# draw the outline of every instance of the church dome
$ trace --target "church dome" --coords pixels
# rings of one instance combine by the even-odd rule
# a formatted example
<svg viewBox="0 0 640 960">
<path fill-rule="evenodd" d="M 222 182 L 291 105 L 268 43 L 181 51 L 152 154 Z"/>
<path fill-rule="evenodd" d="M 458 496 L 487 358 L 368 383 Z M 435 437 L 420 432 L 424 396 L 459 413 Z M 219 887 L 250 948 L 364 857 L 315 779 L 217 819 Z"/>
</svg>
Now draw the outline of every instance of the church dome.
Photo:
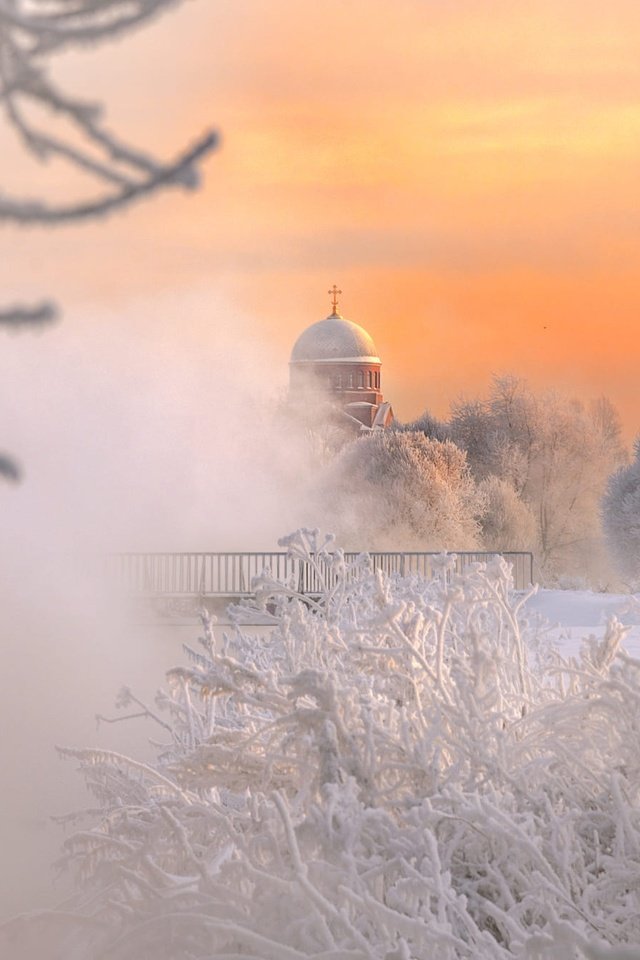
<svg viewBox="0 0 640 960">
<path fill-rule="evenodd" d="M 334 313 L 325 319 L 314 323 L 301 334 L 294 345 L 291 356 L 291 363 L 352 361 L 358 362 L 381 363 L 371 336 L 362 327 Z"/>
</svg>

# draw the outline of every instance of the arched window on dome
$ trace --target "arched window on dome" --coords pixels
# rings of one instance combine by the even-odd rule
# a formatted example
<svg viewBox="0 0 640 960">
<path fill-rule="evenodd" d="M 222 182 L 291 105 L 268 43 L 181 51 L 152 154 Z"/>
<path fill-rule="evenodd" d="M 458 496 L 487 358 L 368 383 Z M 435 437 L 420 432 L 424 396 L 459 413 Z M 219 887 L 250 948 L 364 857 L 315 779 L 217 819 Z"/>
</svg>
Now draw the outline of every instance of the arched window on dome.
<svg viewBox="0 0 640 960">
<path fill-rule="evenodd" d="M 354 381 L 353 372 L 349 372 L 349 388 L 353 390 L 354 385 Z"/>
<path fill-rule="evenodd" d="M 368 388 L 371 389 L 372 387 L 372 372 L 373 371 L 369 370 L 367 380 L 368 378 Z"/>
<path fill-rule="evenodd" d="M 335 377 L 334 383 L 335 389 L 340 390 L 342 389 L 342 374 L 338 373 Z"/>
<path fill-rule="evenodd" d="M 359 376 L 359 385 L 360 389 L 364 389 L 365 383 L 364 371 L 360 371 Z"/>
</svg>

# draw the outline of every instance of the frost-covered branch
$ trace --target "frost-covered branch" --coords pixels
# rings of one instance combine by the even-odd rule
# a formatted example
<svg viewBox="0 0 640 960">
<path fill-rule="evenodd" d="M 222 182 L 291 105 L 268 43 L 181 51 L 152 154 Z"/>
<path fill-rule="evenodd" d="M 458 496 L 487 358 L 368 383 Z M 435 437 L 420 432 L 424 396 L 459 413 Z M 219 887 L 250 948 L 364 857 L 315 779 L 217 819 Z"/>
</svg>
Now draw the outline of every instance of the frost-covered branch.
<svg viewBox="0 0 640 960">
<path fill-rule="evenodd" d="M 4 106 L 6 116 L 27 149 L 40 161 L 57 156 L 95 177 L 101 187 L 116 188 L 89 200 L 56 206 L 48 206 L 39 201 L 19 201 L 5 197 L 0 200 L 0 217 L 24 223 L 50 223 L 96 215 L 116 209 L 163 186 L 172 184 L 193 187 L 199 183 L 195 165 L 217 144 L 217 135 L 210 130 L 175 160 L 166 165 L 125 144 L 105 128 L 100 119 L 101 109 L 91 102 L 67 96 L 60 91 L 47 72 L 47 58 L 58 49 L 110 39 L 176 4 L 177 0 L 37 0 L 0 0 L 0 101 Z M 84 145 L 80 146 L 54 134 L 49 129 L 57 119 L 71 122 L 82 138 Z M 39 126 L 25 107 L 34 105 L 42 109 L 43 115 Z"/>
<path fill-rule="evenodd" d="M 217 134 L 208 133 L 172 163 L 158 169 L 141 181 L 136 183 L 126 182 L 120 188 L 97 199 L 60 206 L 49 206 L 39 201 L 29 200 L 15 201 L 0 197 L 0 220 L 11 221 L 26 224 L 55 224 L 69 221 L 86 219 L 116 211 L 169 185 L 179 184 L 192 186 L 196 185 L 193 168 L 195 164 L 214 148 L 217 142 Z"/>
<path fill-rule="evenodd" d="M 194 189 L 199 183 L 198 166 L 215 147 L 219 139 L 214 131 L 206 132 L 170 162 L 162 162 L 121 141 L 101 120 L 102 109 L 95 103 L 63 93 L 47 71 L 51 55 L 72 48 L 114 39 L 178 4 L 179 0 L 0 0 L 0 104 L 7 120 L 26 150 L 41 162 L 56 158 L 94 179 L 97 190 L 88 197 L 51 205 L 40 198 L 17 198 L 0 193 L 0 221 L 31 225 L 54 224 L 81 220 L 114 212 L 171 185 Z M 43 308 L 19 308 L 0 316 L 0 323 L 22 324 L 43 322 Z M 49 320 L 52 307 L 46 305 Z"/>
<path fill-rule="evenodd" d="M 93 178 L 95 187 L 85 199 L 72 198 L 57 204 L 38 198 L 17 198 L 0 191 L 0 222 L 27 225 L 52 225 L 82 221 L 116 212 L 167 187 L 197 188 L 199 181 L 199 165 L 218 143 L 216 131 L 207 131 L 169 162 L 158 160 L 123 142 L 103 124 L 101 107 L 87 100 L 65 94 L 48 74 L 49 57 L 60 51 L 114 39 L 178 4 L 181 0 L 0 0 L 0 108 L 25 150 L 42 163 L 54 158 Z M 49 300 L 33 305 L 21 304 L 0 310 L 0 330 L 37 329 L 57 318 L 57 307 Z M 21 471 L 10 457 L 0 455 L 0 477 L 18 482 Z"/>
</svg>

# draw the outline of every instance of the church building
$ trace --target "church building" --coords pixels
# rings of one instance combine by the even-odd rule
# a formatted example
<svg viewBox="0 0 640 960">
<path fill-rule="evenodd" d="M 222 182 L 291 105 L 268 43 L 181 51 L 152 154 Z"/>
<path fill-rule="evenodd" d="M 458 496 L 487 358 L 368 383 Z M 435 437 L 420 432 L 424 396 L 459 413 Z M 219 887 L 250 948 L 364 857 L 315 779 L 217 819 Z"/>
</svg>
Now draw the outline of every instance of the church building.
<svg viewBox="0 0 640 960">
<path fill-rule="evenodd" d="M 290 402 L 309 405 L 321 400 L 328 401 L 339 413 L 342 420 L 359 430 L 385 429 L 393 420 L 392 404 L 384 401 L 381 386 L 381 362 L 372 339 L 363 327 L 342 317 L 338 312 L 338 295 L 342 292 L 334 285 L 329 292 L 332 297 L 332 313 L 324 319 L 311 325 L 298 338 L 293 348 L 290 361 Z"/>
</svg>

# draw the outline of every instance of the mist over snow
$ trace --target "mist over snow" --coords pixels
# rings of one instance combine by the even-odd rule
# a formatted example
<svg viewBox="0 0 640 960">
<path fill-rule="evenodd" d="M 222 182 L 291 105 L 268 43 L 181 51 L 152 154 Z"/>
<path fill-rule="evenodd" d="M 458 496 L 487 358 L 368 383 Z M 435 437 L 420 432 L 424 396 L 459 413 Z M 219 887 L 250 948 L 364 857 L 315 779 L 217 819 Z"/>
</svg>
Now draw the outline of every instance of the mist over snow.
<svg viewBox="0 0 640 960">
<path fill-rule="evenodd" d="M 151 697 L 164 671 L 175 662 L 177 643 L 160 648 L 157 635 L 127 625 L 102 588 L 100 559 L 109 551 L 275 549 L 278 536 L 296 524 L 294 491 L 305 458 L 279 430 L 276 410 L 286 385 L 286 358 L 273 355 L 251 324 L 208 290 L 151 302 L 136 301 L 109 312 L 89 304 L 69 311 L 61 323 L 41 333 L 4 336 L 0 362 L 1 449 L 11 453 L 25 469 L 22 485 L 2 484 L 2 550 L 0 554 L 0 634 L 3 656 L 3 694 L 0 704 L 3 797 L 0 838 L 4 861 L 0 875 L 0 916 L 52 898 L 50 864 L 59 850 L 60 830 L 48 824 L 48 817 L 86 803 L 84 792 L 55 755 L 54 744 L 83 744 L 94 739 L 130 748 L 138 732 L 115 727 L 94 733 L 94 713 L 110 713 L 117 690 L 125 683 Z"/>
<path fill-rule="evenodd" d="M 199 295 L 164 297 L 160 310 L 157 302 L 134 301 L 118 311 L 74 310 L 62 323 L 39 336 L 25 334 L 7 339 L 2 358 L 0 396 L 5 414 L 2 443 L 25 466 L 25 485 L 12 493 L 12 526 L 23 540 L 26 529 L 41 547 L 43 523 L 48 541 L 78 549 L 207 549 L 215 541 L 221 550 L 274 545 L 286 505 L 279 483 L 296 468 L 274 420 L 274 407 L 286 388 L 287 358 L 271 354 L 271 346 L 258 338 L 249 318 L 240 316 L 205 290 Z"/>
<path fill-rule="evenodd" d="M 114 698 L 124 684 L 148 703 L 180 656 L 180 644 L 149 625 L 133 625 L 104 588 L 102 558 L 111 551 L 274 550 L 280 536 L 300 526 L 335 526 L 345 546 L 400 548 L 482 546 L 482 537 L 529 537 L 530 521 L 515 493 L 548 491 L 546 468 L 553 469 L 553 499 L 541 500 L 552 518 L 566 517 L 567 480 L 573 483 L 597 536 L 598 488 L 583 483 L 566 450 L 591 467 L 596 461 L 579 437 L 604 437 L 598 483 L 619 456 L 616 420 L 603 405 L 593 415 L 563 399 L 553 408 L 517 383 L 506 383 L 519 413 L 509 446 L 495 426 L 503 412 L 494 402 L 458 408 L 455 424 L 466 442 L 454 447 L 451 426 L 425 416 L 416 425 L 335 447 L 332 431 L 297 429 L 285 409 L 287 362 L 256 334 L 256 325 L 206 288 L 195 293 L 124 304 L 121 310 L 76 309 L 48 332 L 8 337 L 0 361 L 0 400 L 5 416 L 0 442 L 25 468 L 23 484 L 0 486 L 3 509 L 0 628 L 3 656 L 2 730 L 3 814 L 0 818 L 0 917 L 56 902 L 71 892 L 68 878 L 52 888 L 50 866 L 60 849 L 61 831 L 48 818 L 96 805 L 68 764 L 60 763 L 53 746 L 100 749 L 72 756 L 109 786 L 114 775 L 129 800 L 140 787 L 155 818 L 158 778 L 175 777 L 166 800 L 171 876 L 192 869 L 192 859 L 174 861 L 172 816 L 184 816 L 181 779 L 202 772 L 207 819 L 226 790 L 256 799 L 260 815 L 254 824 L 257 848 L 276 836 L 279 851 L 264 890 L 264 917 L 278 950 L 296 942 L 305 957 L 343 949 L 354 957 L 410 958 L 404 914 L 411 915 L 419 953 L 439 940 L 433 917 L 441 908 L 457 941 L 446 956 L 466 957 L 465 936 L 482 957 L 507 956 L 533 929 L 546 937 L 557 911 L 575 944 L 586 948 L 592 929 L 582 919 L 594 883 L 599 928 L 610 943 L 639 931 L 623 917 L 636 904 L 631 893 L 610 922 L 606 910 L 612 887 L 600 864 L 610 854 L 614 870 L 633 872 L 640 827 L 624 796 L 611 798 L 610 749 L 625 778 L 639 763 L 634 748 L 608 728 L 620 708 L 627 729 L 637 728 L 636 702 L 623 691 L 609 697 L 609 681 L 638 687 L 637 667 L 617 652 L 639 653 L 640 614 L 636 599 L 573 592 L 574 608 L 557 592 L 544 592 L 523 612 L 508 592 L 506 571 L 496 562 L 445 589 L 415 581 L 385 584 L 362 568 L 314 612 L 290 597 L 278 608 L 276 640 L 246 633 L 199 671 L 171 673 L 180 751 L 159 755 L 148 742 L 149 724 L 94 725 L 95 713 L 114 716 Z M 283 906 L 283 930 L 274 911 L 295 855 L 295 828 L 308 857 L 328 857 L 320 886 L 326 902 L 304 930 Z M 387 819 L 424 800 L 425 783 L 432 788 L 423 826 L 434 832 L 421 864 L 405 862 L 396 878 L 394 858 L 416 825 L 409 817 L 393 851 L 383 846 Z M 250 706 L 255 683 L 261 709 L 290 724 L 301 763 L 289 780 L 286 736 L 272 764 L 267 726 L 259 763 L 241 739 L 257 722 Z M 536 902 L 513 922 L 503 920 L 513 905 L 531 901 L 539 885 L 533 851 L 539 835 L 526 800 L 534 786 L 553 879 L 552 904 Z M 192 909 L 191 895 L 208 897 L 225 857 L 228 824 L 215 813 L 203 867 L 180 902 Z M 569 783 L 556 765 L 549 793 L 537 770 L 549 762 L 550 742 L 562 760 L 563 743 L 556 743 L 555 715 L 565 717 L 566 741 L 586 770 L 596 765 L 599 779 Z M 440 847 L 437 806 L 455 820 L 456 800 L 483 825 L 458 846 Z M 337 854 L 361 828 L 371 867 L 382 855 L 389 890 Z M 470 875 L 463 851 L 485 831 L 474 857 L 504 857 L 492 881 L 500 892 L 484 898 L 481 875 Z M 375 898 L 341 930 L 335 924 L 333 870 L 354 896 Z M 410 885 L 436 848 L 444 872 L 423 873 L 432 897 L 417 906 Z M 202 745 L 212 746 L 225 777 L 219 781 L 189 764 Z M 373 834 L 366 823 L 367 763 L 380 780 Z M 531 832 L 522 840 L 523 876 L 510 872 L 511 828 Z M 580 833 L 586 801 L 596 803 L 606 834 Z M 246 859 L 239 844 L 224 875 L 245 882 Z M 461 769 L 468 765 L 469 778 L 456 781 L 457 733 L 469 726 Z M 96 904 L 116 933 L 119 929 L 98 880 Z M 385 757 L 385 724 L 395 725 L 397 757 Z M 224 702 L 220 728 L 208 697 L 217 683 Z M 578 835 L 583 863 L 567 866 L 561 849 L 573 849 Z M 384 797 L 402 781 L 408 791 L 389 812 Z M 121 927 L 131 941 L 120 956 L 140 960 L 135 931 Z M 357 714 L 363 739 L 355 754 L 347 733 Z M 244 924 L 239 942 L 256 946 L 254 921 Z M 542 957 L 564 960 L 563 947 L 547 941 Z M 559 822 L 553 803 L 570 803 L 572 821 Z M 550 646 L 555 639 L 580 663 L 561 661 Z M 612 839 L 619 816 L 631 818 L 624 839 Z M 314 773 L 303 754 L 312 739 L 319 761 Z M 134 757 L 134 767 L 108 758 L 102 749 Z M 375 759 L 368 740 L 372 715 L 377 715 Z M 483 769 L 476 770 L 471 732 L 481 747 Z M 309 888 L 293 884 L 298 913 Z M 141 915 L 162 903 L 146 891 Z M 153 950 L 165 940 L 162 924 L 153 927 Z M 381 897 L 395 914 L 379 924 Z M 207 729 L 184 734 L 185 716 Z M 549 631 L 538 620 L 545 615 L 564 624 Z M 597 741 L 581 733 L 583 721 L 594 724 Z M 326 666 L 339 696 L 322 686 Z M 368 936 L 381 950 L 357 953 Z M 281 956 L 262 942 L 255 956 Z M 444 722 L 445 748 L 431 734 Z M 285 808 L 270 796 L 282 788 L 287 794 Z M 470 897 L 471 910 L 460 916 L 460 897 Z M 239 824 L 251 808 L 242 800 L 237 808 Z M 494 824 L 514 813 L 506 834 Z M 521 726 L 537 745 L 529 756 Z M 216 942 L 226 949 L 230 942 L 225 928 Z M 185 771 L 166 769 L 177 757 Z M 77 955 L 88 960 L 95 943 Z"/>
</svg>

